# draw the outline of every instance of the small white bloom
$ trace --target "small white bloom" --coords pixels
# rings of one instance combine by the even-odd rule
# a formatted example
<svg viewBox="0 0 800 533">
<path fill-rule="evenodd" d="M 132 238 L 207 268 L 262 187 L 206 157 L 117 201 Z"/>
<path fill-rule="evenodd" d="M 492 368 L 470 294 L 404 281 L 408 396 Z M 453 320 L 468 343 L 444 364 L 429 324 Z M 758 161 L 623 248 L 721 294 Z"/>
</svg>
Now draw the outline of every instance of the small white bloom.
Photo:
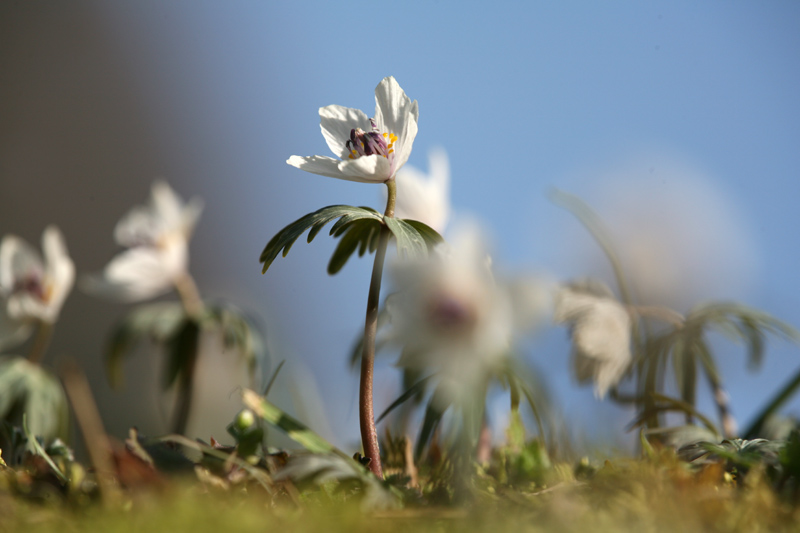
<svg viewBox="0 0 800 533">
<path fill-rule="evenodd" d="M 554 317 L 555 323 L 566 323 L 570 325 L 573 344 L 573 367 L 576 377 L 581 384 L 594 379 L 595 387 L 595 396 L 602 399 L 611 387 L 615 386 L 623 377 L 632 359 L 630 348 L 631 318 L 627 310 L 613 296 L 610 290 L 602 284 L 593 283 L 563 286 L 556 297 Z"/>
<path fill-rule="evenodd" d="M 397 172 L 407 161 L 412 149 L 414 139 L 417 133 L 418 101 L 411 101 L 393 77 L 386 77 L 375 88 L 376 108 L 375 115 L 371 120 L 360 110 L 334 105 L 319 108 L 322 133 L 330 149 L 338 158 L 323 156 L 291 156 L 286 163 L 308 172 L 351 181 L 370 183 L 381 183 L 394 179 Z"/>
<path fill-rule="evenodd" d="M 83 286 L 87 291 L 105 294 L 126 301 L 139 301 L 155 297 L 172 289 L 176 279 L 185 274 L 188 267 L 188 242 L 202 209 L 202 202 L 195 198 L 185 204 L 165 182 L 157 182 L 152 185 L 150 205 L 136 206 L 118 222 L 114 232 L 116 243 L 129 248 L 111 260 L 104 270 L 102 276 L 92 276 L 85 279 Z"/>
<path fill-rule="evenodd" d="M 42 239 L 43 259 L 40 253 L 19 237 L 12 235 L 6 235 L 0 244 L 0 292 L 4 298 L 4 313 L 7 320 L 2 328 L 8 339 L 20 340 L 29 334 L 31 322 L 37 320 L 51 324 L 56 322 L 62 306 L 74 283 L 75 267 L 68 254 L 62 234 L 56 226 L 48 226 L 43 233 Z"/>
<path fill-rule="evenodd" d="M 431 150 L 429 157 L 429 175 L 409 165 L 397 173 L 397 192 L 395 214 L 398 218 L 417 220 L 426 224 L 441 234 L 446 227 L 450 214 L 449 188 L 450 184 L 450 169 L 447 154 L 443 149 Z"/>
<path fill-rule="evenodd" d="M 514 335 L 519 331 L 517 300 L 511 296 L 510 285 L 496 282 L 490 270 L 490 262 L 484 244 L 473 227 L 456 233 L 451 246 L 441 245 L 423 261 L 401 261 L 393 265 L 391 272 L 398 291 L 387 298 L 387 307 L 390 317 L 389 338 L 404 347 L 399 366 L 437 371 L 451 399 L 474 394 L 473 386 L 479 384 L 509 352 Z"/>
</svg>

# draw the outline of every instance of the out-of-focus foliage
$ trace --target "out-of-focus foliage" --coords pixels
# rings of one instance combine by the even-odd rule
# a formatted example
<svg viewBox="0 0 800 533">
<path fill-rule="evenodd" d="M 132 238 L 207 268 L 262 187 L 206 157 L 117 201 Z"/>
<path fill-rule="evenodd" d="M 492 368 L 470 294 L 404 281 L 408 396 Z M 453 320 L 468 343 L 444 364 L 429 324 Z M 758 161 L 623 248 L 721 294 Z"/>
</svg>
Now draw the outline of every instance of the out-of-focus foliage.
<svg viewBox="0 0 800 533">
<path fill-rule="evenodd" d="M 539 439 L 529 440 L 519 414 L 514 410 L 502 445 L 494 446 L 484 462 L 471 459 L 460 475 L 453 475 L 458 459 L 447 450 L 433 446 L 415 467 L 405 439 L 390 438 L 385 464 L 401 471 L 380 482 L 368 470 L 268 401 L 248 391 L 246 401 L 252 411 L 244 411 L 231 424 L 237 445 L 205 444 L 182 437 L 144 438 L 133 431 L 125 443 L 115 443 L 108 451 L 113 459 L 113 477 L 122 489 L 122 500 L 97 510 L 103 496 L 98 492 L 97 473 L 76 461 L 71 451 L 58 440 L 47 446 L 26 446 L 31 433 L 16 432 L 16 451 L 4 451 L 0 465 L 0 502 L 6 512 L 4 523 L 13 528 L 39 529 L 88 528 L 115 531 L 193 527 L 197 530 L 249 530 L 269 522 L 285 528 L 325 528 L 330 531 L 395 530 L 439 531 L 444 526 L 464 531 L 574 530 L 579 528 L 596 531 L 645 530 L 721 531 L 792 530 L 800 513 L 800 438 L 795 431 L 787 440 L 733 440 L 696 442 L 677 451 L 646 439 L 643 459 L 611 459 L 599 464 L 584 458 L 572 463 L 552 460 Z M 262 421 L 292 435 L 305 449 L 294 453 L 252 445 L 252 431 Z"/>
<path fill-rule="evenodd" d="M 122 365 L 125 358 L 129 356 L 140 343 L 147 341 L 165 351 L 166 357 L 163 383 L 165 388 L 171 387 L 182 373 L 190 371 L 203 334 L 218 334 L 223 342 L 223 349 L 237 354 L 246 360 L 252 374 L 265 355 L 264 344 L 260 334 L 251 321 L 239 310 L 228 304 L 207 306 L 201 317 L 188 316 L 180 302 L 160 302 L 136 307 L 117 325 L 108 344 L 106 352 L 106 365 L 110 381 L 116 386 L 122 383 Z"/>
<path fill-rule="evenodd" d="M 684 317 L 675 311 L 636 300 L 636 293 L 626 277 L 624 267 L 615 250 L 612 240 L 598 216 L 577 197 L 556 190 L 552 195 L 553 201 L 570 211 L 592 235 L 607 257 L 612 267 L 619 292 L 619 301 L 608 291 L 583 291 L 582 298 L 595 297 L 593 301 L 581 302 L 572 297 L 561 321 L 572 323 L 574 350 L 579 354 L 592 356 L 596 389 L 600 394 L 610 389 L 613 400 L 636 404 L 638 412 L 632 425 L 643 425 L 651 430 L 662 427 L 664 412 L 683 412 L 688 425 L 697 417 L 713 431 L 718 431 L 709 420 L 696 411 L 698 378 L 705 377 L 717 408 L 722 436 L 733 437 L 738 433 L 737 425 L 730 412 L 728 398 L 708 336 L 711 330 L 719 331 L 734 341 L 746 344 L 750 369 L 760 366 L 767 334 L 800 343 L 800 332 L 788 324 L 765 313 L 737 303 L 708 303 L 697 305 Z M 792 381 L 767 407 L 747 434 L 751 437 L 768 416 L 800 386 L 800 379 Z M 633 395 L 621 393 L 618 384 L 624 382 L 625 370 L 609 364 L 618 362 L 630 359 L 627 374 L 634 377 L 635 391 Z M 598 316 L 598 305 L 607 303 L 613 301 L 616 316 L 623 309 L 627 320 L 618 319 L 610 322 L 608 308 L 602 317 Z M 675 399 L 667 397 L 667 383 L 671 377 L 681 398 Z M 581 330 L 595 323 L 599 325 L 580 337 Z M 627 327 L 619 326 L 629 320 Z M 587 348 L 587 338 L 592 341 Z"/>
<path fill-rule="evenodd" d="M 21 357 L 1 357 L 0 362 L 0 419 L 13 426 L 22 427 L 23 416 L 27 415 L 27 424 L 31 433 L 40 437 L 48 444 L 58 438 L 65 440 L 68 438 L 69 418 L 66 396 L 58 379 L 47 370 Z M 6 430 L 0 439 L 0 449 L 13 448 L 13 440 Z"/>
</svg>

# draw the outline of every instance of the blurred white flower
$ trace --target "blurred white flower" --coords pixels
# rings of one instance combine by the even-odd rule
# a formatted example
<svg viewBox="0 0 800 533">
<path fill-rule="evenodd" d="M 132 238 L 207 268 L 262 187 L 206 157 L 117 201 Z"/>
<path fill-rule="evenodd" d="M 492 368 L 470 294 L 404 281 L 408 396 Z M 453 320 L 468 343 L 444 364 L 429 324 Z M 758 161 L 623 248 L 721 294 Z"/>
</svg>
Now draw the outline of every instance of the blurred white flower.
<svg viewBox="0 0 800 533">
<path fill-rule="evenodd" d="M 514 335 L 532 324 L 522 324 L 520 317 L 540 321 L 547 291 L 542 285 L 530 284 L 525 294 L 536 294 L 535 298 L 515 298 L 512 294 L 523 281 L 513 284 L 497 283 L 491 272 L 489 256 L 477 230 L 471 227 L 457 232 L 451 246 L 441 245 L 425 260 L 397 262 L 391 270 L 397 292 L 389 296 L 386 303 L 390 318 L 389 339 L 404 347 L 398 365 L 437 372 L 451 399 L 474 394 L 474 389 L 509 353 Z"/>
<path fill-rule="evenodd" d="M 426 224 L 441 234 L 446 227 L 450 214 L 449 188 L 450 184 L 450 169 L 447 154 L 443 149 L 435 149 L 429 153 L 429 175 L 409 165 L 397 173 L 397 191 L 395 217 L 416 220 Z"/>
<path fill-rule="evenodd" d="M 87 291 L 106 295 L 126 301 L 139 301 L 155 297 L 172 289 L 178 279 L 186 273 L 188 266 L 188 242 L 202 209 L 202 201 L 195 198 L 184 204 L 167 183 L 159 181 L 152 184 L 150 204 L 135 207 L 117 223 L 114 234 L 117 243 L 129 249 L 114 257 L 104 270 L 102 276 L 90 276 L 84 279 L 83 288 Z"/>
<path fill-rule="evenodd" d="M 663 306 L 685 312 L 701 301 L 717 299 L 746 299 L 753 288 L 761 257 L 747 211 L 733 198 L 723 182 L 703 172 L 694 165 L 663 153 L 652 152 L 606 169 L 591 169 L 592 186 L 597 192 L 585 196 L 606 227 L 637 304 Z M 600 249 L 586 234 L 584 229 L 574 225 L 576 233 L 561 236 L 567 244 L 562 250 L 573 252 L 563 258 L 571 272 L 612 280 L 613 276 L 606 257 Z"/>
<path fill-rule="evenodd" d="M 631 318 L 627 310 L 613 296 L 610 290 L 600 283 L 593 282 L 568 285 L 561 288 L 556 297 L 553 321 L 557 323 L 566 323 L 570 325 L 573 345 L 573 369 L 580 384 L 593 380 L 595 385 L 595 397 L 603 399 L 611 387 L 615 386 L 623 377 L 632 359 L 630 348 Z"/>
<path fill-rule="evenodd" d="M 352 181 L 370 183 L 381 183 L 394 179 L 396 173 L 407 161 L 412 149 L 414 139 L 417 133 L 418 101 L 411 101 L 393 77 L 386 77 L 375 88 L 376 109 L 374 118 L 370 119 L 360 110 L 334 105 L 320 108 L 321 130 L 330 149 L 338 158 L 323 156 L 292 156 L 287 160 L 288 164 L 311 173 Z"/>
<path fill-rule="evenodd" d="M 43 259 L 40 253 L 19 237 L 12 235 L 6 235 L 0 244 L 0 292 L 4 299 L 3 303 L 5 318 L 2 328 L 5 340 L 4 344 L 23 340 L 30 332 L 31 321 L 39 321 L 51 324 L 56 322 L 62 306 L 74 283 L 75 271 L 74 263 L 69 257 L 63 237 L 58 228 L 54 226 L 48 226 L 43 233 L 42 239 Z"/>
</svg>

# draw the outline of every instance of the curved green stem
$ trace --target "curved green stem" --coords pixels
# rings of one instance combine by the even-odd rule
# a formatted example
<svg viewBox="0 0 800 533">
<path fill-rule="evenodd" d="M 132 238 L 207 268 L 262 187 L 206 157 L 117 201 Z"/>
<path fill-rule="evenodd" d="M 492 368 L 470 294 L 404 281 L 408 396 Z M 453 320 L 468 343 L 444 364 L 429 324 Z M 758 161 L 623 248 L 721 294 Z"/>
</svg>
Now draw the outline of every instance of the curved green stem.
<svg viewBox="0 0 800 533">
<path fill-rule="evenodd" d="M 386 253 L 391 232 L 387 226 L 383 224 L 375 257 L 368 297 L 361 365 L 359 399 L 359 413 L 362 442 L 365 457 L 369 459 L 369 469 L 379 478 L 383 478 L 379 446 L 374 414 L 373 397 L 373 385 L 375 348 L 382 276 Z M 393 217 L 396 197 L 396 185 L 395 180 L 386 182 L 388 190 L 387 204 L 384 217 Z"/>
</svg>

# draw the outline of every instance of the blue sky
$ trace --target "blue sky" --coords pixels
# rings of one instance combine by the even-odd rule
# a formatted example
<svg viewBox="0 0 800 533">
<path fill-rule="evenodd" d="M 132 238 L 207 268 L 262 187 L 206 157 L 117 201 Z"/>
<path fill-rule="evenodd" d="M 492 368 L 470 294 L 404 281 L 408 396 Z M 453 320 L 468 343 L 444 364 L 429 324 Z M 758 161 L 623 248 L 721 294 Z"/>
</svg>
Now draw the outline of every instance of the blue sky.
<svg viewBox="0 0 800 533">
<path fill-rule="evenodd" d="M 106 9 L 107 22 L 141 77 L 143 95 L 154 101 L 150 111 L 165 124 L 161 142 L 184 153 L 185 164 L 174 174 L 209 200 L 224 194 L 235 217 L 220 213 L 237 237 L 212 244 L 219 256 L 255 255 L 273 232 L 306 212 L 333 203 L 380 205 L 378 188 L 307 175 L 283 164 L 287 156 L 328 153 L 318 127 L 317 107 L 334 103 L 373 111 L 373 88 L 386 74 L 395 76 L 409 95 L 420 102 L 420 128 L 410 163 L 425 169 L 428 149 L 442 145 L 451 156 L 453 208 L 483 219 L 494 236 L 495 261 L 503 268 L 545 270 L 560 278 L 581 275 L 584 266 L 570 263 L 570 216 L 549 204 L 545 194 L 553 185 L 598 201 L 604 195 L 599 178 L 624 168 L 634 181 L 652 179 L 651 170 L 681 166 L 697 169 L 734 207 L 760 265 L 746 292 L 731 286 L 732 296 L 800 325 L 800 311 L 796 304 L 798 251 L 793 244 L 799 216 L 793 207 L 800 191 L 796 176 L 800 161 L 800 106 L 795 93 L 800 81 L 799 6 L 790 4 L 664 2 L 630 3 L 464 3 L 432 2 L 362 5 L 320 2 L 217 5 L 213 4 L 129 5 L 127 9 Z M 320 239 L 306 249 L 300 244 L 262 279 L 252 264 L 244 279 L 264 298 L 250 304 L 265 310 L 281 346 L 303 361 L 318 381 L 327 406 L 332 428 L 354 427 L 354 380 L 343 362 L 363 313 L 370 262 L 351 263 L 343 274 L 329 280 L 323 269 L 334 243 Z M 736 414 L 745 417 L 795 364 L 797 350 L 779 343 L 768 355 L 766 369 L 755 379 L 743 374 L 743 359 L 738 348 L 725 357 Z M 609 409 L 595 404 L 588 391 L 576 393 L 569 380 L 563 330 L 548 334 L 532 357 L 553 384 L 570 413 Z M 188 172 L 191 149 L 216 151 L 217 172 Z M 210 249 L 200 227 L 197 237 L 198 269 Z"/>
<path fill-rule="evenodd" d="M 445 147 L 451 160 L 453 209 L 483 220 L 494 237 L 495 264 L 507 271 L 533 269 L 563 279 L 597 270 L 597 256 L 573 219 L 546 199 L 552 186 L 579 194 L 611 220 L 619 214 L 614 200 L 643 183 L 657 199 L 660 184 L 674 192 L 690 176 L 701 176 L 710 200 L 731 216 L 721 221 L 695 197 L 660 207 L 682 219 L 691 210 L 695 228 L 716 228 L 700 246 L 712 249 L 704 277 L 731 280 L 729 296 L 717 285 L 705 295 L 701 283 L 696 296 L 737 298 L 800 327 L 797 236 L 800 156 L 800 5 L 793 2 L 403 2 L 370 4 L 341 2 L 175 2 L 83 3 L 83 10 L 103 34 L 110 55 L 124 67 L 127 87 L 136 100 L 140 123 L 160 157 L 139 164 L 141 201 L 153 177 L 167 177 L 184 196 L 203 196 L 208 206 L 193 242 L 193 269 L 208 295 L 229 297 L 264 315 L 277 361 L 285 357 L 308 370 L 318 383 L 333 439 L 347 443 L 357 436 L 356 380 L 344 364 L 352 341 L 361 326 L 371 262 L 354 261 L 333 279 L 324 270 L 335 243 L 321 236 L 310 246 L 299 243 L 263 277 L 256 258 L 266 241 L 284 225 L 321 206 L 339 203 L 380 206 L 379 188 L 306 174 L 284 164 L 289 155 L 327 154 L 316 109 L 338 103 L 372 112 L 374 86 L 391 74 L 420 106 L 419 132 L 409 164 L 426 169 L 428 149 Z M 626 416 L 570 382 L 565 331 L 556 328 L 531 345 L 531 359 L 543 371 L 566 411 L 588 426 L 595 420 L 611 421 L 620 429 Z M 764 368 L 755 377 L 745 373 L 741 349 L 728 349 L 723 356 L 735 414 L 744 421 L 800 362 L 798 347 L 770 343 Z M 97 221 L 105 241 L 115 219 Z M 392 371 L 386 367 L 380 376 L 389 384 Z"/>
</svg>

